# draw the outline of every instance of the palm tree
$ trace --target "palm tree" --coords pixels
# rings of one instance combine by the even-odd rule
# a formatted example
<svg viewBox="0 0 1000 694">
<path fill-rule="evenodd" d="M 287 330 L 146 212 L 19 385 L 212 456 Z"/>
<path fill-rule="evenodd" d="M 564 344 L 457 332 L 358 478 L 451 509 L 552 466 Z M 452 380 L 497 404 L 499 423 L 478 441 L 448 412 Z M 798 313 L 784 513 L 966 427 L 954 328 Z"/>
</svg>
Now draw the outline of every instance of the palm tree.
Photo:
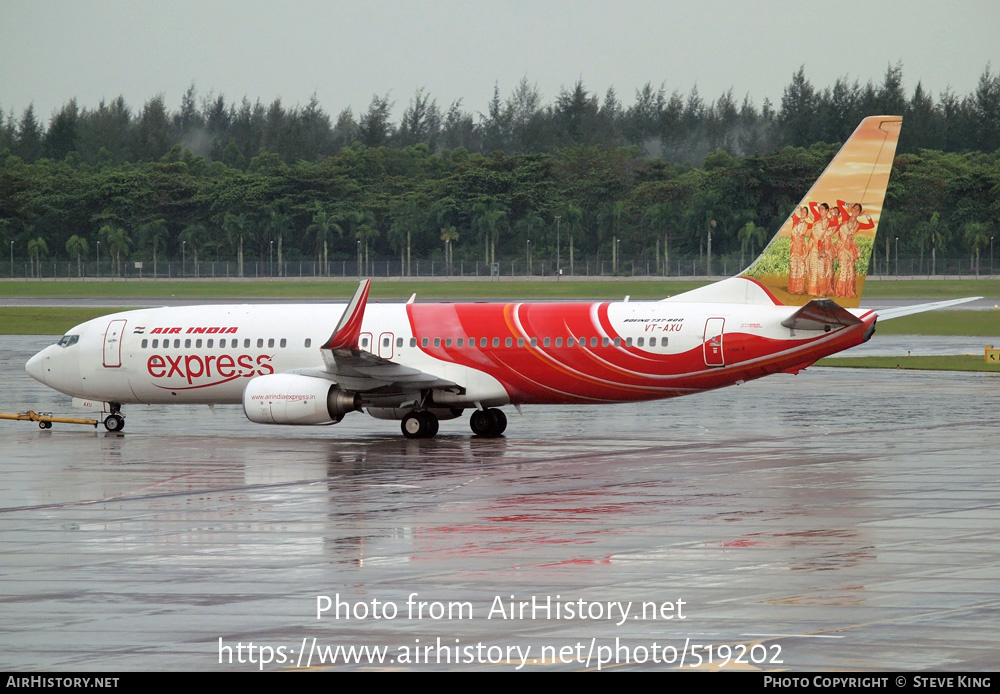
<svg viewBox="0 0 1000 694">
<path fill-rule="evenodd" d="M 980 249 L 989 244 L 990 237 L 985 224 L 978 222 L 969 222 L 964 225 L 963 230 L 965 241 L 971 247 L 970 261 L 971 263 L 974 256 L 974 266 L 977 277 L 980 273 Z"/>
<path fill-rule="evenodd" d="M 741 268 L 745 268 L 744 253 L 748 245 L 750 249 L 750 257 L 755 259 L 755 248 L 757 243 L 763 246 L 766 239 L 766 229 L 757 225 L 752 221 L 747 221 L 738 233 L 738 239 L 741 243 L 741 257 L 740 264 Z"/>
<path fill-rule="evenodd" d="M 711 274 L 712 268 L 712 233 L 722 219 L 728 215 L 729 211 L 722 202 L 720 193 L 715 190 L 697 192 L 692 199 L 691 205 L 684 215 L 685 224 L 691 236 L 698 239 L 699 255 L 702 248 L 701 239 L 702 232 L 706 232 L 707 264 L 707 274 Z"/>
<path fill-rule="evenodd" d="M 411 198 L 395 206 L 393 210 L 394 220 L 390 228 L 390 238 L 399 244 L 401 255 L 401 272 L 405 275 L 411 275 L 411 260 L 412 234 L 421 224 L 421 208 L 415 200 Z M 403 254 L 404 246 L 402 241 L 405 236 L 405 255 Z"/>
<path fill-rule="evenodd" d="M 365 211 L 356 213 L 354 219 L 357 239 L 362 242 L 364 251 L 364 267 L 366 276 L 370 275 L 369 268 L 369 242 L 373 239 L 378 237 L 379 233 L 374 215 L 370 212 Z"/>
<path fill-rule="evenodd" d="M 282 212 L 279 207 L 275 205 L 268 210 L 268 218 L 271 236 L 277 239 L 278 275 L 284 275 L 283 256 L 283 237 L 291 226 L 292 219 L 289 215 Z"/>
<path fill-rule="evenodd" d="M 249 227 L 249 221 L 245 214 L 235 214 L 231 212 L 226 212 L 223 221 L 223 228 L 230 246 L 237 246 L 238 277 L 243 277 L 243 248 L 244 236 L 248 233 Z"/>
<path fill-rule="evenodd" d="M 662 231 L 663 237 L 663 275 L 667 272 L 669 264 L 669 241 L 670 229 L 676 226 L 678 214 L 670 202 L 664 201 L 650 206 L 645 212 L 643 218 L 646 225 L 653 231 Z M 656 240 L 657 255 L 656 259 L 658 268 L 660 263 L 659 250 L 659 239 Z"/>
<path fill-rule="evenodd" d="M 121 272 L 121 258 L 122 254 L 127 254 L 132 241 L 123 228 L 114 224 L 109 223 L 100 228 L 99 233 L 105 240 L 107 249 L 113 260 L 114 270 L 115 274 L 120 276 Z"/>
<path fill-rule="evenodd" d="M 507 210 L 495 200 L 481 201 L 475 205 L 472 212 L 475 226 L 483 232 L 485 243 L 485 263 L 492 268 L 495 261 L 495 251 L 497 230 L 507 219 Z"/>
<path fill-rule="evenodd" d="M 153 273 L 154 279 L 157 275 L 157 270 L 158 252 L 166 249 L 167 240 L 169 233 L 167 226 L 166 220 L 161 218 L 150 222 L 141 226 L 138 231 L 141 244 L 150 248 L 152 252 L 153 262 Z"/>
<path fill-rule="evenodd" d="M 66 243 L 66 250 L 69 255 L 76 255 L 78 263 L 78 277 L 82 277 L 82 256 L 88 253 L 89 247 L 86 239 L 74 233 Z"/>
<path fill-rule="evenodd" d="M 37 237 L 28 241 L 28 252 L 32 267 L 32 275 L 40 278 L 41 274 L 40 264 L 41 258 L 47 256 L 49 252 L 46 242 L 42 237 Z"/>
<path fill-rule="evenodd" d="M 317 202 L 313 218 L 313 222 L 307 229 L 307 234 L 315 235 L 316 241 L 317 262 L 321 263 L 322 269 L 320 275 L 328 275 L 328 237 L 333 230 L 342 237 L 343 229 Z"/>
<path fill-rule="evenodd" d="M 453 244 L 460 237 L 455 226 L 441 227 L 441 240 L 445 242 L 445 259 L 447 266 L 449 275 L 454 274 L 452 273 L 453 251 Z"/>
<path fill-rule="evenodd" d="M 923 243 L 928 241 L 931 245 L 932 265 L 931 275 L 936 275 L 936 251 L 940 246 L 943 251 L 947 236 L 947 231 L 940 219 L 940 213 L 934 212 L 930 220 L 922 222 L 918 225 L 917 230 L 918 236 Z"/>
<path fill-rule="evenodd" d="M 198 254 L 200 249 L 204 248 L 208 235 L 206 227 L 200 223 L 196 223 L 187 226 L 180 234 L 179 239 L 192 249 L 194 258 L 195 276 L 199 276 Z"/>
<path fill-rule="evenodd" d="M 570 275 L 574 275 L 574 232 L 579 232 L 582 227 L 583 211 L 581 207 L 572 202 L 566 202 L 560 209 L 558 214 L 561 218 L 561 224 L 557 226 L 564 226 L 568 232 L 569 244 Z"/>
</svg>

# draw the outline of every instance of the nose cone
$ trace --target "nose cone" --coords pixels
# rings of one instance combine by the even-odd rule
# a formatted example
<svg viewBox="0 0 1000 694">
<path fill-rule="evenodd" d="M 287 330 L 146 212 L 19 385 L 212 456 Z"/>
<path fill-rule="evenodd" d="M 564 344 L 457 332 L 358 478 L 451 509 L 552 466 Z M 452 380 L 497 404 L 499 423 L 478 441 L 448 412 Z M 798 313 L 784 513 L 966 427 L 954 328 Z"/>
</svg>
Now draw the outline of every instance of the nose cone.
<svg viewBox="0 0 1000 694">
<path fill-rule="evenodd" d="M 42 383 L 46 383 L 44 375 L 45 369 L 44 370 L 45 352 L 50 348 L 46 348 L 29 359 L 25 367 L 28 374 L 36 380 Z"/>
</svg>

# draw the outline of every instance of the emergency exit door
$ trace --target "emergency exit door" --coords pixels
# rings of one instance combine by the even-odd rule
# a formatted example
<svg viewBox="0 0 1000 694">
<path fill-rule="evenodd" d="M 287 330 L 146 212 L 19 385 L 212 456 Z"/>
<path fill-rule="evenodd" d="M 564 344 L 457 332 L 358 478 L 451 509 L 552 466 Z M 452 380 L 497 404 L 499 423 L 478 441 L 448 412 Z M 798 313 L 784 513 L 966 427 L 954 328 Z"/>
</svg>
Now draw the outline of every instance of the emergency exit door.
<svg viewBox="0 0 1000 694">
<path fill-rule="evenodd" d="M 723 347 L 724 325 L 725 320 L 722 318 L 709 318 L 706 322 L 704 333 L 704 340 L 703 345 L 705 366 L 718 367 L 725 365 Z"/>
</svg>

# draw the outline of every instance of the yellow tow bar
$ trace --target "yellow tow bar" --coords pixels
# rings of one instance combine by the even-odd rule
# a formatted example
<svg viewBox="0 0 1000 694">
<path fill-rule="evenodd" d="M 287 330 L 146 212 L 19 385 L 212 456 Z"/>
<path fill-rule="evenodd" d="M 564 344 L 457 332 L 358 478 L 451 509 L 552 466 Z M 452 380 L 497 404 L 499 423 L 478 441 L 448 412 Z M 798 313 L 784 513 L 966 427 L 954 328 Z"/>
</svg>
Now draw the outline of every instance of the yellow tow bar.
<svg viewBox="0 0 1000 694">
<path fill-rule="evenodd" d="M 76 418 L 56 417 L 49 413 L 39 413 L 30 411 L 13 414 L 0 413 L 0 419 L 20 421 L 37 421 L 40 429 L 50 429 L 54 423 L 90 425 L 96 427 L 100 424 L 98 420 L 86 418 Z"/>
</svg>

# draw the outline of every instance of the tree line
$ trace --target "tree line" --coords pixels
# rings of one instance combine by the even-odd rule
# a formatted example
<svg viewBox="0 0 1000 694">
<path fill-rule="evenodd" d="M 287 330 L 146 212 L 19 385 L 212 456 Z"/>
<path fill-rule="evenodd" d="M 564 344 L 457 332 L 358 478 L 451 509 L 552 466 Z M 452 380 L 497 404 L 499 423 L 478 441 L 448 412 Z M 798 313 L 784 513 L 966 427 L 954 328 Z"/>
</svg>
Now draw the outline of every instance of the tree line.
<svg viewBox="0 0 1000 694">
<path fill-rule="evenodd" d="M 681 255 L 710 261 L 711 255 L 738 254 L 741 265 L 751 261 L 863 116 L 875 111 L 908 113 L 885 105 L 861 112 L 865 98 L 887 98 L 901 71 L 890 67 L 884 85 L 850 88 L 857 111 L 837 121 L 822 107 L 838 89 L 812 90 L 800 69 L 764 132 L 773 138 L 765 148 L 711 148 L 695 166 L 688 157 L 652 151 L 695 130 L 660 130 L 656 143 L 627 132 L 641 99 L 610 121 L 616 127 L 599 126 L 603 107 L 579 85 L 548 108 L 539 107 L 525 81 L 506 103 L 497 98 L 478 124 L 466 115 L 468 146 L 445 139 L 445 116 L 433 145 L 426 124 L 437 107 L 420 91 L 397 127 L 388 123 L 388 100 L 380 97 L 381 126 L 366 113 L 335 148 L 316 124 L 329 121 L 316 102 L 286 112 L 276 101 L 259 120 L 244 120 L 219 97 L 196 108 L 193 88 L 178 113 L 169 114 L 155 98 L 134 118 L 120 99 L 93 112 L 77 111 L 76 126 L 59 111 L 46 132 L 38 133 L 34 158 L 24 151 L 23 122 L 12 130 L 6 120 L 7 145 L 0 147 L 0 240 L 8 251 L 37 265 L 45 258 L 78 262 L 94 257 L 97 248 L 121 270 L 125 260 L 143 260 L 153 270 L 164 257 L 233 260 L 242 275 L 244 259 L 315 260 L 321 268 L 338 259 L 398 258 L 404 273 L 412 272 L 414 259 L 435 259 L 440 263 L 483 262 L 485 266 L 510 258 L 560 259 L 565 271 L 576 272 L 579 258 L 606 260 L 611 268 L 638 260 L 660 272 Z M 987 70 L 976 93 L 963 101 L 969 120 L 961 137 L 980 137 L 963 150 L 899 148 L 876 252 L 884 259 L 897 250 L 920 258 L 920 272 L 931 271 L 941 253 L 962 255 L 974 269 L 1000 227 L 1000 153 L 986 128 L 975 129 L 1000 89 Z M 232 136 L 257 122 L 259 141 L 247 149 Z M 921 132 L 918 113 L 905 120 L 900 144 L 911 130 Z M 587 118 L 567 119 L 577 94 Z M 540 144 L 551 129 L 556 139 L 544 146 L 520 148 L 534 136 Z M 705 129 L 720 102 L 701 109 Z M 649 113 L 659 119 L 667 107 L 654 106 Z"/>
<path fill-rule="evenodd" d="M 77 161 L 93 165 L 160 161 L 174 146 L 245 171 L 254 157 L 264 151 L 275 153 L 285 164 L 320 160 L 356 143 L 369 147 L 403 148 L 424 143 L 433 153 L 460 148 L 485 155 L 501 150 L 507 155 L 550 153 L 567 146 L 636 147 L 642 157 L 700 165 L 708 153 L 722 150 L 736 157 L 763 153 L 782 146 L 808 146 L 816 142 L 843 142 L 864 116 L 875 114 L 902 115 L 907 123 L 898 145 L 901 153 L 930 149 L 945 151 L 993 151 L 1000 147 L 1000 77 L 985 68 L 973 93 L 961 96 L 947 89 L 935 99 L 919 82 L 910 95 L 904 91 L 902 65 L 889 66 L 880 84 L 839 79 L 824 89 L 814 88 L 801 67 L 784 89 L 780 104 L 755 105 L 748 94 L 740 99 L 731 89 L 707 103 L 695 86 L 686 94 L 648 83 L 636 91 L 632 105 L 625 106 L 612 86 L 602 97 L 579 81 L 561 91 L 549 105 L 526 77 L 503 99 L 496 85 L 485 114 L 468 112 L 459 99 L 444 109 L 422 88 L 410 98 L 397 123 L 391 119 L 395 104 L 388 95 L 375 95 L 365 111 L 357 115 L 348 107 L 332 120 L 314 96 L 304 107 L 254 101 L 228 102 L 223 94 L 199 96 L 194 84 L 184 93 L 177 111 L 169 111 L 161 94 L 152 97 L 136 112 L 120 97 L 87 109 L 71 98 L 43 125 L 31 105 L 18 116 L 0 113 L 0 146 L 29 163 L 42 158 Z"/>
</svg>

